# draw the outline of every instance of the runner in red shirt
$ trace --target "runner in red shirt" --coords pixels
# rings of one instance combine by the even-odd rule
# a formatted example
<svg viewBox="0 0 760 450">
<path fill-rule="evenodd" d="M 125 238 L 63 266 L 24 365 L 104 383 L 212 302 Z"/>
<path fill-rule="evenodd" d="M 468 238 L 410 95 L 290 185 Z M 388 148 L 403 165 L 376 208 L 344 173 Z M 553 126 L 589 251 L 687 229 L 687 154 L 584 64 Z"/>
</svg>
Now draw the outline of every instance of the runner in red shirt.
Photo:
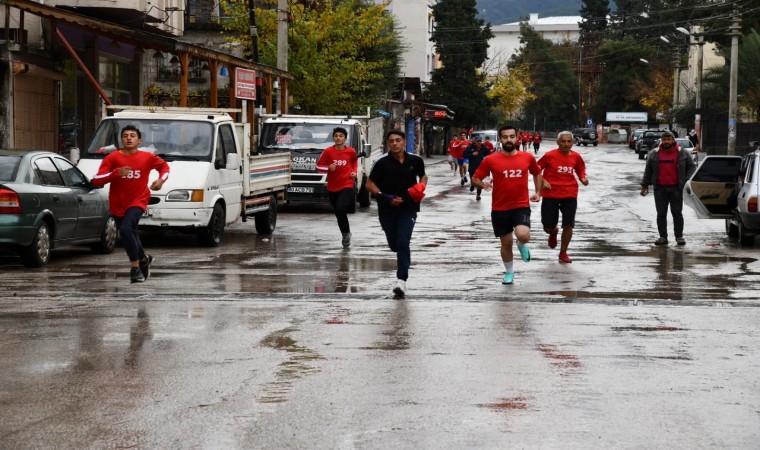
<svg viewBox="0 0 760 450">
<path fill-rule="evenodd" d="M 488 148 L 491 153 L 493 153 L 495 148 L 494 144 L 491 140 L 491 137 L 488 135 L 486 135 L 483 142 L 483 145 Z"/>
<path fill-rule="evenodd" d="M 573 133 L 568 131 L 561 131 L 557 139 L 558 148 L 548 151 L 539 159 L 538 164 L 542 169 L 543 183 L 541 213 L 544 230 L 549 234 L 548 244 L 550 248 L 555 248 L 557 244 L 559 213 L 562 212 L 562 232 L 559 261 L 566 263 L 572 263 L 572 259 L 568 257 L 567 250 L 573 234 L 577 204 L 578 187 L 576 176 L 584 186 L 588 185 L 585 168 L 585 163 L 579 153 L 572 151 L 573 141 Z"/>
<path fill-rule="evenodd" d="M 538 154 L 540 144 L 542 140 L 542 137 L 539 132 L 534 131 L 533 136 L 533 142 L 534 154 Z"/>
<path fill-rule="evenodd" d="M 103 160 L 97 173 L 91 181 L 94 186 L 101 187 L 110 182 L 109 203 L 111 213 L 114 217 L 125 249 L 131 263 L 130 278 L 132 283 L 145 281 L 149 276 L 153 257 L 145 253 L 139 235 L 138 226 L 140 218 L 146 210 L 151 196 L 147 185 L 150 172 L 157 169 L 160 177 L 150 185 L 150 189 L 156 191 L 161 189 L 169 174 L 169 165 L 162 159 L 152 153 L 138 150 L 142 142 L 140 130 L 131 125 L 126 125 L 121 132 L 122 147 L 107 155 Z"/>
<path fill-rule="evenodd" d="M 347 129 L 337 126 L 333 131 L 333 137 L 334 145 L 326 148 L 320 156 L 316 164 L 317 171 L 321 173 L 327 173 L 327 188 L 329 201 L 333 207 L 339 228 L 342 234 L 342 244 L 344 248 L 349 248 L 351 241 L 351 233 L 347 213 L 355 200 L 354 196 L 358 165 L 358 158 L 356 150 L 345 145 L 348 134 Z"/>
<path fill-rule="evenodd" d="M 501 150 L 483 160 L 473 176 L 473 185 L 488 190 L 493 189 L 491 218 L 495 236 L 500 239 L 502 260 L 505 268 L 505 273 L 502 280 L 502 284 L 512 284 L 514 279 L 513 258 L 513 232 L 517 239 L 517 246 L 523 261 L 528 262 L 532 259 L 528 243 L 530 239 L 530 217 L 531 213 L 529 201 L 539 202 L 543 183 L 540 169 L 533 155 L 518 151 L 516 129 L 511 126 L 504 126 L 499 129 Z M 529 196 L 528 187 L 528 173 L 533 175 L 535 193 Z M 490 176 L 492 181 L 483 181 Z"/>
</svg>

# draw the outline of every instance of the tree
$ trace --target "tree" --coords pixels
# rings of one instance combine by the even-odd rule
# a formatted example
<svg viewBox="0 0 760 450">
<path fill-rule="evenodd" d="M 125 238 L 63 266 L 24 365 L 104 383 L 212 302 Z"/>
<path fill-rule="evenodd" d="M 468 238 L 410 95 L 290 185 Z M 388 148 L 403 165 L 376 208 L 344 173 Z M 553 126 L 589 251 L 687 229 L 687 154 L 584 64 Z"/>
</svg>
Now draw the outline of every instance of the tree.
<svg viewBox="0 0 760 450">
<path fill-rule="evenodd" d="M 321 2 L 300 2 L 289 5 L 293 20 L 289 27 L 289 48 L 288 67 L 295 79 L 288 85 L 299 112 L 306 114 L 356 114 L 364 112 L 368 106 L 374 109 L 381 106 L 385 91 L 395 85 L 398 76 L 401 47 L 399 36 L 392 18 L 385 10 L 390 0 L 376 5 L 372 1 L 356 0 L 325 0 Z M 276 0 L 264 0 L 259 2 L 256 13 L 261 62 L 275 67 L 277 55 L 277 37 Z M 222 5 L 232 19 L 224 23 L 225 29 L 238 33 L 232 39 L 250 47 L 247 0 L 223 0 Z"/>
<path fill-rule="evenodd" d="M 520 52 L 514 55 L 509 67 L 514 68 L 524 65 L 528 67 L 531 82 L 527 90 L 534 98 L 526 103 L 523 109 L 524 118 L 541 119 L 541 123 L 547 122 L 555 128 L 567 128 L 575 123 L 575 110 L 573 106 L 576 92 L 577 79 L 572 70 L 571 60 L 567 58 L 568 45 L 555 45 L 550 41 L 541 37 L 531 26 L 524 22 L 520 26 L 520 39 L 521 45 Z"/>
<path fill-rule="evenodd" d="M 528 65 L 521 65 L 513 68 L 506 74 L 497 75 L 492 82 L 491 88 L 488 92 L 488 96 L 495 102 L 494 106 L 503 118 L 514 118 L 522 109 L 527 102 L 535 100 L 536 96 L 527 90 L 531 84 L 530 74 Z"/>
<path fill-rule="evenodd" d="M 445 104 L 455 112 L 455 120 L 457 124 L 467 126 L 481 123 L 483 116 L 487 114 L 491 103 L 486 94 L 487 88 L 485 77 L 480 68 L 487 59 L 488 40 L 493 37 L 490 26 L 484 24 L 483 20 L 477 18 L 476 0 L 441 0 L 431 7 L 436 23 L 431 39 L 434 43 L 442 63 L 442 67 L 433 70 L 430 83 L 425 92 L 425 100 L 434 103 Z"/>
</svg>

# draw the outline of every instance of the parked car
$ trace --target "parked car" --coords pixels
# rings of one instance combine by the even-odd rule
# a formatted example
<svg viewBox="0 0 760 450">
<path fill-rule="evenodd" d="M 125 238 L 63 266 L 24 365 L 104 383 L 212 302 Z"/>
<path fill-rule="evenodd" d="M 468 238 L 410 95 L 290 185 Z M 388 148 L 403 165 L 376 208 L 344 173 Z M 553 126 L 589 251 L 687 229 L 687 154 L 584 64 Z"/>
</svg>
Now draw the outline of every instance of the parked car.
<svg viewBox="0 0 760 450">
<path fill-rule="evenodd" d="M 471 133 L 471 141 L 474 142 L 479 136 L 484 142 L 486 136 L 489 136 L 491 141 L 496 145 L 499 142 L 498 137 L 498 130 L 492 129 L 486 130 L 476 130 Z"/>
<path fill-rule="evenodd" d="M 647 129 L 634 129 L 631 133 L 629 139 L 629 148 L 635 150 L 635 146 L 638 139 L 643 133 Z"/>
<path fill-rule="evenodd" d="M 595 128 L 578 128 L 573 130 L 575 145 L 582 145 L 586 146 L 590 144 L 596 147 L 599 143 Z"/>
<path fill-rule="evenodd" d="M 659 140 L 663 133 L 667 130 L 652 129 L 648 129 L 643 132 L 636 142 L 635 149 L 639 159 L 644 159 L 648 153 L 654 146 L 655 141 Z"/>
<path fill-rule="evenodd" d="M 97 253 L 110 253 L 115 249 L 118 233 L 114 218 L 110 215 L 107 194 L 101 189 L 94 188 L 86 176 L 67 159 L 55 153 L 43 151 L 30 151 L 0 150 L 0 248 L 19 255 L 25 267 L 40 267 L 48 263 L 52 249 L 69 244 L 88 244 Z"/>
<path fill-rule="evenodd" d="M 749 246 L 753 244 L 755 235 L 760 234 L 760 212 L 758 208 L 758 198 L 760 198 L 760 151 L 754 151 L 742 157 L 738 156 L 712 155 L 706 156 L 684 188 L 684 203 L 695 211 L 698 217 L 704 219 L 724 219 L 727 237 L 740 241 L 741 245 Z"/>
<path fill-rule="evenodd" d="M 695 162 L 698 162 L 698 154 L 697 149 L 691 141 L 687 138 L 676 138 L 675 140 L 678 145 L 682 148 L 687 150 L 691 152 L 691 156 Z M 658 147 L 661 142 L 661 138 L 653 142 L 652 148 Z"/>
</svg>

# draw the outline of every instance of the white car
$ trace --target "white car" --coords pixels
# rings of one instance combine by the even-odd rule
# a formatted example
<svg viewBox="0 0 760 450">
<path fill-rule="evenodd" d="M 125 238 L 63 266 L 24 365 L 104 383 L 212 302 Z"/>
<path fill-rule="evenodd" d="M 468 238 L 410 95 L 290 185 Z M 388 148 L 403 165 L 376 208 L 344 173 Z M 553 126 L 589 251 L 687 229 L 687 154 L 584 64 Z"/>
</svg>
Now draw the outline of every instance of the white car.
<svg viewBox="0 0 760 450">
<path fill-rule="evenodd" d="M 683 194 L 685 204 L 693 209 L 701 219 L 725 219 L 727 236 L 731 239 L 737 239 L 741 245 L 750 246 L 754 244 L 755 235 L 760 234 L 760 212 L 758 208 L 758 199 L 760 195 L 760 151 L 754 151 L 744 156 L 708 155 L 702 162 L 685 186 Z"/>
</svg>

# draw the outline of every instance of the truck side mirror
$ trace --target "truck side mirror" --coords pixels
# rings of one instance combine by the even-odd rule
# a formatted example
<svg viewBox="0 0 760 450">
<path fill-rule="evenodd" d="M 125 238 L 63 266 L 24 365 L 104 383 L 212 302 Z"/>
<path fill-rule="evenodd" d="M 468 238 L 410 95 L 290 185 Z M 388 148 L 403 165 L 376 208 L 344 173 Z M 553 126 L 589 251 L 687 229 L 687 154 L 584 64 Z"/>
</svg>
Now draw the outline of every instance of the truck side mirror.
<svg viewBox="0 0 760 450">
<path fill-rule="evenodd" d="M 368 143 L 364 143 L 361 150 L 357 154 L 357 156 L 362 157 L 367 157 L 371 154 L 372 146 L 372 145 Z"/>
<path fill-rule="evenodd" d="M 240 159 L 238 154 L 236 153 L 228 153 L 227 156 L 226 169 L 231 170 L 236 170 L 239 168 L 240 164 Z"/>
</svg>

